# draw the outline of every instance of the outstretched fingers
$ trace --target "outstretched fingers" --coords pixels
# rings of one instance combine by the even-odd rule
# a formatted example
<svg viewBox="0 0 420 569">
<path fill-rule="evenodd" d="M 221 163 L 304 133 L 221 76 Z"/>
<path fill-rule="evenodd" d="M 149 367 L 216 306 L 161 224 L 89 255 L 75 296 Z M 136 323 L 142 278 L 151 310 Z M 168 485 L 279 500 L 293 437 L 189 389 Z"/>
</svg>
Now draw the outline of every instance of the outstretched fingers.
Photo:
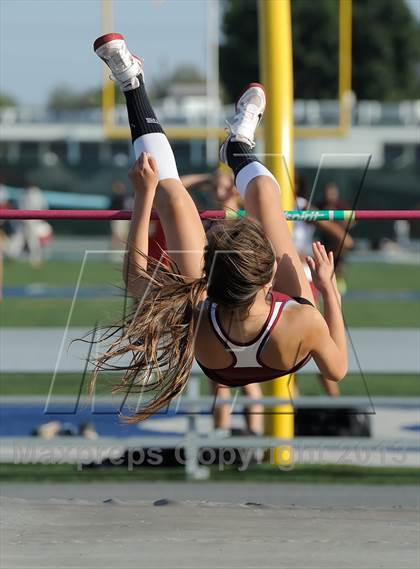
<svg viewBox="0 0 420 569">
<path fill-rule="evenodd" d="M 330 263 L 330 259 L 329 255 L 326 250 L 324 245 L 320 242 L 313 242 L 312 246 L 314 257 L 317 263 L 320 264 L 323 262 L 328 264 Z"/>
<path fill-rule="evenodd" d="M 326 290 L 331 283 L 335 286 L 334 263 L 333 253 L 331 251 L 327 253 L 324 245 L 319 242 L 312 243 L 313 257 L 307 257 L 306 260 L 311 272 L 313 281 L 315 285 L 321 292 Z"/>
</svg>

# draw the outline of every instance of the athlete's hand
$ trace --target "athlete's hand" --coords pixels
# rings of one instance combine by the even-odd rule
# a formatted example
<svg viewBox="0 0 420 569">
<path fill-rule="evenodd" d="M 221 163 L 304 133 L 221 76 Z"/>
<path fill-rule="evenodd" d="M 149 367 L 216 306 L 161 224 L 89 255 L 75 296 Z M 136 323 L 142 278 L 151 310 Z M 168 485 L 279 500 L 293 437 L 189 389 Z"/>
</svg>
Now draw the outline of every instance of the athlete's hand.
<svg viewBox="0 0 420 569">
<path fill-rule="evenodd" d="M 145 153 L 143 152 L 131 167 L 128 174 L 135 190 L 143 192 L 152 192 L 154 193 L 158 184 L 158 169 L 156 161 L 149 153 Z"/>
<path fill-rule="evenodd" d="M 312 275 L 313 282 L 317 289 L 322 293 L 330 291 L 331 289 L 336 290 L 336 281 L 334 269 L 334 257 L 332 252 L 327 253 L 325 247 L 319 242 L 314 242 L 312 245 L 313 253 L 313 257 L 307 257 L 306 259 Z"/>
</svg>

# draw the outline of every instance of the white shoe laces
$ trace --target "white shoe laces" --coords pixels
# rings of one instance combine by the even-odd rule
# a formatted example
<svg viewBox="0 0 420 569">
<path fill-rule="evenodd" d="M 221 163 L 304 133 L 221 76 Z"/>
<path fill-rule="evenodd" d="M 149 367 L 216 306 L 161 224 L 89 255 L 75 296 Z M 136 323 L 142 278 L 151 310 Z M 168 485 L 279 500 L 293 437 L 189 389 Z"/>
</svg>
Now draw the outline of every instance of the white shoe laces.
<svg viewBox="0 0 420 569">
<path fill-rule="evenodd" d="M 235 132 L 236 126 L 240 125 L 243 121 L 250 122 L 255 122 L 253 126 L 253 130 L 255 130 L 259 119 L 257 111 L 253 111 L 246 108 L 241 108 L 234 118 L 232 122 L 225 120 L 227 127 L 227 131 L 231 133 L 236 137 L 243 140 L 253 148 L 255 147 L 255 143 L 253 137 L 251 138 L 242 134 L 238 134 Z"/>
<path fill-rule="evenodd" d="M 247 108 L 242 108 L 239 112 L 235 117 L 234 122 L 238 122 L 238 123 L 242 122 L 243 119 L 251 121 L 255 119 L 258 121 L 258 116 L 257 111 L 252 111 Z"/>
<path fill-rule="evenodd" d="M 114 66 L 118 69 L 125 69 L 129 67 L 133 64 L 133 57 L 126 47 L 125 44 L 115 55 L 110 57 L 109 60 L 112 64 Z"/>
</svg>

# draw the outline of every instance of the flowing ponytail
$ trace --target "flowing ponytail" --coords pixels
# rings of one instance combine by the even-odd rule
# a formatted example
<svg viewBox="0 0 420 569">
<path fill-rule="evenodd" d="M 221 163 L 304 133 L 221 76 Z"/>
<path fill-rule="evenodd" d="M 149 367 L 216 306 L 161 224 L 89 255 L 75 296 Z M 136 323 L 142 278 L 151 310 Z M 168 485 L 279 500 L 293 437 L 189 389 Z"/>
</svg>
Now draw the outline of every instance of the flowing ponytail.
<svg viewBox="0 0 420 569">
<path fill-rule="evenodd" d="M 126 423 L 138 423 L 170 403 L 173 398 L 182 392 L 189 378 L 194 358 L 194 339 L 197 319 L 196 314 L 198 306 L 205 292 L 207 284 L 205 278 L 189 279 L 180 275 L 175 264 L 169 261 L 168 266 L 147 256 L 147 270 L 140 267 L 136 267 L 140 289 L 145 290 L 144 294 L 134 294 L 135 308 L 120 324 L 108 329 L 100 341 L 106 340 L 111 342 L 106 351 L 96 360 L 89 391 L 93 392 L 98 375 L 102 371 L 119 371 L 125 373 L 119 383 L 112 389 L 112 393 L 143 394 L 153 394 L 133 415 L 123 417 Z M 118 360 L 125 356 L 130 358 L 128 363 L 112 364 L 112 360 Z"/>
<path fill-rule="evenodd" d="M 130 276 L 125 279 L 132 283 L 135 274 L 138 292 L 132 295 L 138 306 L 120 324 L 109 329 L 98 342 L 112 340 L 107 351 L 96 360 L 90 388 L 92 393 L 100 370 L 124 372 L 119 384 L 113 388 L 112 393 L 129 393 L 152 394 L 143 407 L 125 420 L 130 423 L 136 423 L 147 418 L 166 405 L 184 389 L 190 374 L 194 357 L 194 339 L 198 321 L 198 306 L 206 292 L 211 301 L 233 310 L 251 306 L 259 290 L 272 279 L 275 265 L 275 252 L 258 222 L 243 218 L 239 220 L 216 224 L 208 234 L 208 243 L 204 252 L 204 277 L 199 279 L 189 279 L 180 275 L 177 266 L 168 259 L 168 266 L 144 255 L 147 265 L 147 270 L 139 266 L 129 268 Z M 127 364 L 112 364 L 125 356 L 130 358 Z"/>
</svg>

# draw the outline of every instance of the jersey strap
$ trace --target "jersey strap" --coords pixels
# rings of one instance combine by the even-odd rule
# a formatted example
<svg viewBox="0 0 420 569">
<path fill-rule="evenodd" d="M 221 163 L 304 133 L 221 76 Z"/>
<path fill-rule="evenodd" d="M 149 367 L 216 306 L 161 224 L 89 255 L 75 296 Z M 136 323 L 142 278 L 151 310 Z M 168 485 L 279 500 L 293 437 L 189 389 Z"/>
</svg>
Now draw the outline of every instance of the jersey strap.
<svg viewBox="0 0 420 569">
<path fill-rule="evenodd" d="M 217 316 L 217 303 L 211 303 L 209 310 L 209 319 L 215 333 L 226 348 L 231 353 L 235 360 L 230 367 L 240 368 L 249 367 L 260 367 L 261 365 L 258 360 L 258 355 L 261 350 L 268 339 L 271 332 L 274 326 L 277 322 L 285 303 L 284 301 L 277 301 L 273 298 L 269 314 L 262 328 L 255 338 L 247 342 L 235 342 L 224 332 Z"/>
</svg>

